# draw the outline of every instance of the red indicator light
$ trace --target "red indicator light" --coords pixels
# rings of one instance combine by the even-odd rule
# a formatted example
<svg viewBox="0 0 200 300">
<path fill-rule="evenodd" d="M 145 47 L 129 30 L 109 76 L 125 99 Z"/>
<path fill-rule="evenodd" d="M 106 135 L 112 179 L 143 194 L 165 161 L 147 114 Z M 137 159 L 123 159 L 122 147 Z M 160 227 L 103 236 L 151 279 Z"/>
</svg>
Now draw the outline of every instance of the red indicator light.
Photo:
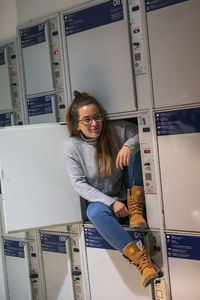
<svg viewBox="0 0 200 300">
<path fill-rule="evenodd" d="M 149 150 L 144 150 L 144 153 L 151 153 L 151 151 Z"/>
<path fill-rule="evenodd" d="M 140 29 L 136 29 L 132 32 L 137 33 L 141 32 L 140 31 Z"/>
<path fill-rule="evenodd" d="M 13 73 L 14 78 L 16 75 L 17 77 L 17 73 Z"/>
<path fill-rule="evenodd" d="M 80 270 L 80 267 L 75 267 L 75 270 Z"/>
<path fill-rule="evenodd" d="M 36 274 L 37 272 L 37 270 L 33 270 L 33 273 Z"/>
<path fill-rule="evenodd" d="M 55 52 L 54 50 L 54 55 L 60 54 L 59 53 L 59 51 L 57 49 Z"/>
</svg>

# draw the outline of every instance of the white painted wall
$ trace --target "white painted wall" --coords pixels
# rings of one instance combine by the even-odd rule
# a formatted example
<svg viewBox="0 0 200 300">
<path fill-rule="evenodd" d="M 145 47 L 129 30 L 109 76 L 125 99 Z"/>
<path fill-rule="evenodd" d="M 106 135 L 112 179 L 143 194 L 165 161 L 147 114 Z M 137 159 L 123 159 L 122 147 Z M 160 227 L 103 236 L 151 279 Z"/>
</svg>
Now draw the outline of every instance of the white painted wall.
<svg viewBox="0 0 200 300">
<path fill-rule="evenodd" d="M 16 0 L 0 0 L 0 42 L 5 42 L 6 40 L 13 39 L 16 35 L 17 14 L 16 5 Z"/>
<path fill-rule="evenodd" d="M 16 35 L 16 28 L 17 26 L 28 22 L 32 20 L 38 19 L 52 14 L 55 12 L 59 12 L 80 4 L 92 1 L 84 0 L 33 0 L 35 1 L 29 0 L 0 0 L 0 43 L 3 43 L 8 40 L 13 39 Z"/>
<path fill-rule="evenodd" d="M 90 2 L 87 0 L 33 0 L 15 0 L 16 2 L 17 11 L 18 25 L 20 25 L 29 21 L 44 17 L 49 15 L 55 12 L 63 11 L 64 10 L 83 3 Z"/>
</svg>

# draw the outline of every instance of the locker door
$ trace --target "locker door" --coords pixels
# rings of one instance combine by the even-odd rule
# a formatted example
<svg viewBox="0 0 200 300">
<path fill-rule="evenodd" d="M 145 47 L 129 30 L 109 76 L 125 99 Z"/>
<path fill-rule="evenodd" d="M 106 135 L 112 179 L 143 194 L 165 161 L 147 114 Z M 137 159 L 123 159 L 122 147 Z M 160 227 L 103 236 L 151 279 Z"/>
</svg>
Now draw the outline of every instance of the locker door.
<svg viewBox="0 0 200 300">
<path fill-rule="evenodd" d="M 199 152 L 200 146 L 200 126 L 199 122 L 200 114 L 200 108 L 194 108 L 192 109 L 187 109 L 162 112 L 156 114 L 157 131 L 159 151 L 161 176 L 163 196 L 165 221 L 166 228 L 169 229 L 192 231 L 200 231 L 200 213 L 199 190 L 200 166 Z"/>
<path fill-rule="evenodd" d="M 199 86 L 200 70 L 200 62 L 199 57 L 200 47 L 199 24 L 200 26 L 200 4 L 199 0 L 191 0 L 189 1 L 179 0 L 177 1 L 146 1 L 148 29 L 150 48 L 150 54 L 152 71 L 155 105 L 156 108 L 195 103 L 199 103 L 199 98 L 200 90 Z"/>
<path fill-rule="evenodd" d="M 24 299 L 28 300 L 32 300 L 31 290 L 31 286 L 29 276 L 29 267 L 28 254 L 27 243 L 24 241 L 7 239 L 3 239 L 4 246 L 4 250 L 6 262 L 7 276 L 8 281 L 9 297 L 10 300 L 20 300 Z"/>
<path fill-rule="evenodd" d="M 200 236 L 190 236 L 167 233 L 166 235 L 168 255 L 169 261 L 169 269 L 171 285 L 172 299 L 175 300 L 186 300 L 190 299 L 195 300 L 199 300 L 200 291 L 199 280 L 200 258 Z"/>
<path fill-rule="evenodd" d="M 108 113 L 126 113 L 136 110 L 136 101 L 134 81 L 132 69 L 132 63 L 130 49 L 129 33 L 127 15 L 125 4 L 123 1 L 104 1 L 98 5 L 88 6 L 81 6 L 78 10 L 64 14 L 63 19 L 66 44 L 65 43 L 69 66 L 70 83 L 72 90 L 87 91 L 99 100 Z"/>
<path fill-rule="evenodd" d="M 19 231 L 24 231 L 28 229 L 68 223 L 81 222 L 81 213 L 79 196 L 74 191 L 69 180 L 66 169 L 64 158 L 64 148 L 66 140 L 68 137 L 67 128 L 58 124 L 47 124 L 43 125 L 32 125 L 17 127 L 7 128 L 0 130 L 0 165 L 1 169 L 2 199 L 5 228 L 6 232 Z"/>
<path fill-rule="evenodd" d="M 71 261 L 69 253 L 69 237 L 62 233 L 40 232 L 42 253 L 43 260 L 45 277 L 47 296 L 47 300 L 63 300 L 68 299 L 73 300 L 74 298 L 73 285 Z"/>
</svg>

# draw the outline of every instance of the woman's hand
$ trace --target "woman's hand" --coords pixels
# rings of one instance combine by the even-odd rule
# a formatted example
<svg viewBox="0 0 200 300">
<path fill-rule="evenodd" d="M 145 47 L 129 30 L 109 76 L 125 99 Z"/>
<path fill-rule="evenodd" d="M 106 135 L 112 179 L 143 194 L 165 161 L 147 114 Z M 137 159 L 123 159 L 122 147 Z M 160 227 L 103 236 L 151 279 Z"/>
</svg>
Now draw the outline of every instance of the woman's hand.
<svg viewBox="0 0 200 300">
<path fill-rule="evenodd" d="M 120 217 L 125 217 L 129 215 L 129 212 L 127 208 L 123 203 L 119 201 L 115 201 L 110 207 L 116 216 L 122 218 Z"/>
<path fill-rule="evenodd" d="M 130 161 L 131 151 L 131 149 L 127 146 L 123 146 L 119 152 L 118 153 L 116 160 L 116 167 L 119 168 L 123 169 L 123 166 L 128 166 Z"/>
</svg>

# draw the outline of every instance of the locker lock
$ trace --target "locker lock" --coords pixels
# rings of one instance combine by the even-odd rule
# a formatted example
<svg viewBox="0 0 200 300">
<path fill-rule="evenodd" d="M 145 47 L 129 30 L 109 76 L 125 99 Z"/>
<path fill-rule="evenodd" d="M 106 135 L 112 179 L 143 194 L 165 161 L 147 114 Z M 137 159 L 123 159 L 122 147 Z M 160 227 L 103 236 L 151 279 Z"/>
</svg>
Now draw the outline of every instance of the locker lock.
<svg viewBox="0 0 200 300">
<path fill-rule="evenodd" d="M 29 277 L 32 279 L 38 278 L 39 276 L 37 270 L 33 270 L 33 272 Z"/>
</svg>

